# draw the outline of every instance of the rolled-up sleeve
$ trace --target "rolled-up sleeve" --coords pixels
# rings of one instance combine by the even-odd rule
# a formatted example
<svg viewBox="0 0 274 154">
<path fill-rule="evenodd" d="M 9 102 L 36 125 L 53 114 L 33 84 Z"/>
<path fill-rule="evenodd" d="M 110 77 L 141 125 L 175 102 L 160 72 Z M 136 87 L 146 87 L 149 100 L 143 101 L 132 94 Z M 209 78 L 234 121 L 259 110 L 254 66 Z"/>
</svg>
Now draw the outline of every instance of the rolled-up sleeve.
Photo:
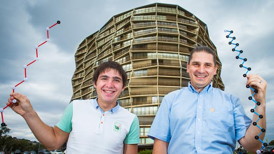
<svg viewBox="0 0 274 154">
<path fill-rule="evenodd" d="M 153 139 L 157 138 L 158 139 L 167 142 L 169 142 L 171 137 L 170 132 L 169 120 L 170 106 L 168 101 L 166 97 L 165 96 L 158 110 L 155 118 L 153 122 L 150 130 L 148 134 L 149 137 Z"/>
<path fill-rule="evenodd" d="M 245 113 L 243 106 L 241 104 L 239 99 L 235 97 L 233 99 L 232 97 L 234 104 L 234 112 L 235 126 L 236 140 L 238 141 L 245 136 L 245 134 L 252 121 Z"/>
</svg>

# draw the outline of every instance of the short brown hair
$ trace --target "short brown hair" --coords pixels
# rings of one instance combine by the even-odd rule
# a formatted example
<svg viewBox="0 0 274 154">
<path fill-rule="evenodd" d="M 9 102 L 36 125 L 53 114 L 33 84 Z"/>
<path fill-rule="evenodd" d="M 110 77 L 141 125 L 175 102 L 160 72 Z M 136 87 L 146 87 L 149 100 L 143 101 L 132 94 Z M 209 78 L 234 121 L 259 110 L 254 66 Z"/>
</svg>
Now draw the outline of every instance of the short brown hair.
<svg viewBox="0 0 274 154">
<path fill-rule="evenodd" d="M 194 53 L 196 52 L 200 52 L 204 51 L 212 55 L 213 57 L 214 65 L 218 64 L 217 63 L 217 56 L 215 52 L 210 48 L 206 46 L 198 46 L 192 50 L 189 57 L 188 63 L 190 63 L 191 60 Z"/>
</svg>

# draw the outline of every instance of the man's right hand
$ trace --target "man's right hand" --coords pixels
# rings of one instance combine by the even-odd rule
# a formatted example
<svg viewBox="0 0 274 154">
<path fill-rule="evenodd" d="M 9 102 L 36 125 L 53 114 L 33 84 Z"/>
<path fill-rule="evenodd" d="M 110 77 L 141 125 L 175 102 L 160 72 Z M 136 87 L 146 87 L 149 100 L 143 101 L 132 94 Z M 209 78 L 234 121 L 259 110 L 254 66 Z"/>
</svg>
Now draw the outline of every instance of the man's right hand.
<svg viewBox="0 0 274 154">
<path fill-rule="evenodd" d="M 10 105 L 9 105 L 11 109 L 20 115 L 23 116 L 27 113 L 31 113 L 34 112 L 34 111 L 30 102 L 28 98 L 25 96 L 19 93 L 12 93 L 11 92 L 10 97 L 8 100 L 8 104 L 12 104 Z M 13 103 L 13 100 L 16 100 L 16 103 Z"/>
</svg>

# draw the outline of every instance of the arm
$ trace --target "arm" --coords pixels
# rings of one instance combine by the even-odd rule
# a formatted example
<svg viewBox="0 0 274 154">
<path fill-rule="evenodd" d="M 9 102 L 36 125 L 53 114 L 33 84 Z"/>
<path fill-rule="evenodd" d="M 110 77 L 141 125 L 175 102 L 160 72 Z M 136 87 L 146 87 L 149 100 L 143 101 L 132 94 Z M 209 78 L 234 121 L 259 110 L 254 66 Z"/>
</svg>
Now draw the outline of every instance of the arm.
<svg viewBox="0 0 274 154">
<path fill-rule="evenodd" d="M 168 144 L 168 143 L 161 140 L 155 138 L 154 140 L 153 153 L 154 154 L 167 154 Z"/>
<path fill-rule="evenodd" d="M 265 112 L 266 108 L 266 98 L 265 100 L 266 94 L 266 89 L 267 85 L 266 81 L 259 76 L 257 75 L 248 75 L 247 78 L 247 85 L 251 86 L 258 90 L 258 93 L 254 95 L 254 99 L 259 102 L 262 103 L 256 108 L 255 112 L 259 113 L 258 114 L 263 116 L 263 118 L 258 121 L 257 125 L 258 125 L 265 129 L 266 127 L 266 116 Z M 240 144 L 247 150 L 251 152 L 256 152 L 256 150 L 260 149 L 262 145 L 260 141 L 255 139 L 255 135 L 256 137 L 261 131 L 258 127 L 251 124 L 251 125 L 248 129 L 244 137 L 239 140 Z M 255 121 L 257 121 L 258 117 L 256 114 L 254 114 L 252 119 L 253 123 Z M 265 135 L 265 133 L 264 133 L 260 135 L 260 139 L 263 140 Z"/>
<path fill-rule="evenodd" d="M 52 150 L 57 149 L 60 147 L 67 141 L 69 135 L 70 134 L 63 131 L 57 127 L 51 127 L 47 125 L 42 121 L 38 115 L 33 109 L 28 98 L 25 96 L 18 93 L 12 93 L 9 99 L 9 103 L 12 103 L 12 100 L 15 99 L 17 100 L 17 103 L 10 105 L 11 109 L 23 117 L 27 123 L 29 127 L 35 136 L 47 149 Z"/>
<path fill-rule="evenodd" d="M 136 115 L 131 125 L 129 132 L 126 137 L 124 141 L 124 146 L 123 153 L 126 154 L 137 154 L 138 152 L 138 145 L 140 136 L 138 135 L 140 134 L 139 131 L 139 121 L 137 117 Z"/>
<path fill-rule="evenodd" d="M 175 97 L 173 96 L 170 97 L 170 94 L 168 94 L 168 95 L 164 97 L 155 117 L 152 124 L 148 134 L 148 136 L 154 140 L 153 150 L 153 154 L 167 154 L 168 152 L 168 148 L 169 142 L 171 138 L 170 127 L 170 120 L 169 116 L 171 111 L 170 103 L 169 103 L 172 97 L 173 98 Z"/>
<path fill-rule="evenodd" d="M 124 152 L 122 153 L 127 154 L 137 154 L 138 152 L 138 148 L 137 144 L 124 144 Z"/>
</svg>

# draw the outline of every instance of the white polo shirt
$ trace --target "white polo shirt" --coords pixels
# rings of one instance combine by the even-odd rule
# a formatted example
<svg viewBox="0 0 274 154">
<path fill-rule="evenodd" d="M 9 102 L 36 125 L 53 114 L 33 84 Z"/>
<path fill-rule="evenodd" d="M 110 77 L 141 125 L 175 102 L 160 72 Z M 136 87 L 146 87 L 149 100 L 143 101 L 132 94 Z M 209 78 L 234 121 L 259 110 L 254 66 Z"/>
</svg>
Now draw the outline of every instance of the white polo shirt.
<svg viewBox="0 0 274 154">
<path fill-rule="evenodd" d="M 108 111 L 104 112 L 99 106 L 95 98 L 89 100 L 75 100 L 67 107 L 63 116 L 59 122 L 56 126 L 62 130 L 66 132 L 70 133 L 67 145 L 67 154 L 84 153 L 109 154 L 123 154 L 123 144 L 139 144 L 139 122 L 137 116 L 131 113 L 127 110 L 120 106 L 118 102 L 115 107 Z"/>
</svg>

